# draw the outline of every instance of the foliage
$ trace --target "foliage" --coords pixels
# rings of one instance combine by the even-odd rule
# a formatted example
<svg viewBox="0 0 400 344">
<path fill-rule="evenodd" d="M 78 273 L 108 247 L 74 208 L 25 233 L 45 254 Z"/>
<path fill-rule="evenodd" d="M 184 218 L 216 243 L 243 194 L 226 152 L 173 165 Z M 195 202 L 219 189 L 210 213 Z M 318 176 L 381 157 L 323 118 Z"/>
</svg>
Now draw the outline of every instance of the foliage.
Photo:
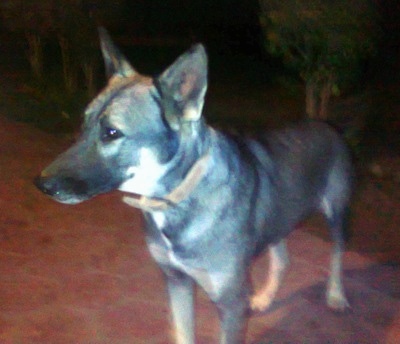
<svg viewBox="0 0 400 344">
<path fill-rule="evenodd" d="M 312 96 L 317 93 L 321 102 L 332 95 L 337 95 L 347 79 L 349 74 L 358 66 L 362 60 L 374 53 L 379 32 L 376 13 L 370 0 L 289 0 L 285 1 L 277 0 L 259 0 L 261 8 L 260 20 L 265 37 L 266 48 L 271 54 L 281 56 L 286 65 L 296 70 L 309 89 L 307 96 Z M 315 113 L 307 113 L 311 116 L 318 115 Z"/>
<path fill-rule="evenodd" d="M 42 79 L 43 71 L 43 65 L 44 61 L 43 56 L 43 49 L 44 39 L 47 37 L 52 26 L 52 14 L 53 0 L 47 0 L 38 2 L 31 0 L 17 0 L 13 1 L 5 1 L 0 4 L 1 18 L 6 28 L 15 32 L 21 32 L 26 38 L 28 45 L 27 57 L 30 64 L 34 77 L 38 80 Z"/>
<path fill-rule="evenodd" d="M 1 16 L 5 27 L 12 31 L 17 31 L 34 33 L 45 37 L 51 29 L 53 22 L 52 14 L 54 5 L 54 0 L 44 0 L 40 1 L 30 0 L 3 0 L 0 5 Z"/>
<path fill-rule="evenodd" d="M 86 90 L 86 97 L 92 97 L 96 91 L 96 76 L 100 59 L 96 26 L 114 23 L 124 4 L 123 0 L 3 0 L 0 4 L 0 16 L 6 29 L 20 34 L 27 42 L 27 57 L 32 71 L 33 79 L 27 87 L 30 91 L 26 94 L 32 96 L 32 103 L 43 110 L 52 109 L 56 111 L 56 115 L 66 118 L 70 118 L 69 112 L 76 109 L 76 103 L 83 100 L 82 93 Z M 53 82 L 61 77 L 64 82 L 61 88 L 59 82 Z M 59 48 L 58 52 L 53 51 L 55 46 Z M 58 75 L 53 74 L 55 69 L 59 71 Z"/>
</svg>

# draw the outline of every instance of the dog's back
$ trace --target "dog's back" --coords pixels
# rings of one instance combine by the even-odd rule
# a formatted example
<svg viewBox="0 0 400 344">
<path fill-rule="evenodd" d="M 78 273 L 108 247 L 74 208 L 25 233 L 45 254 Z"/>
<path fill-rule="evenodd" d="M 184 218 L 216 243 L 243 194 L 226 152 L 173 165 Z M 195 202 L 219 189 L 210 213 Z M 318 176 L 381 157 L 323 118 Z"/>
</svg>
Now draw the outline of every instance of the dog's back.
<svg viewBox="0 0 400 344">
<path fill-rule="evenodd" d="M 279 222 L 283 221 L 287 223 L 279 223 L 279 227 L 292 226 L 314 211 L 326 211 L 325 207 L 330 204 L 332 212 L 337 211 L 342 211 L 349 201 L 351 185 L 351 166 L 348 152 L 342 140 L 333 129 L 324 123 L 316 122 L 307 122 L 297 126 L 273 132 L 260 138 L 269 156 L 267 160 L 272 166 L 273 172 L 268 174 L 276 204 L 279 204 Z M 254 153 L 259 155 L 259 151 Z"/>
<path fill-rule="evenodd" d="M 238 222 L 242 212 L 240 208 L 248 208 L 243 204 L 251 202 L 251 212 L 246 211 L 248 221 L 247 226 L 248 230 L 257 234 L 253 238 L 257 253 L 267 244 L 276 242 L 284 237 L 294 228 L 297 223 L 315 211 L 322 211 L 327 217 L 329 221 L 334 222 L 336 217 L 342 215 L 346 208 L 350 197 L 352 171 L 348 151 L 338 134 L 328 125 L 323 122 L 306 122 L 283 129 L 271 131 L 256 135 L 251 138 L 246 138 L 231 136 L 223 136 L 222 142 L 226 140 L 230 143 L 219 143 L 225 151 L 225 162 L 231 173 L 230 180 L 234 181 L 232 188 L 233 197 L 230 201 L 236 213 Z M 240 159 L 240 163 L 235 163 L 236 159 Z"/>
</svg>

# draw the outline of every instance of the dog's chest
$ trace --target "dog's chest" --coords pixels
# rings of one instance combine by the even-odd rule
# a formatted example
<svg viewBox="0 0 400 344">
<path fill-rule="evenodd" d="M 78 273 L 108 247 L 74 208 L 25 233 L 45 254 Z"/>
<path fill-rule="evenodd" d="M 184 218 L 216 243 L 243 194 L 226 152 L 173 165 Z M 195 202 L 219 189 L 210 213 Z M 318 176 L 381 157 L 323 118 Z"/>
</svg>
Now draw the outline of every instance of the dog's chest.
<svg viewBox="0 0 400 344">
<path fill-rule="evenodd" d="M 152 256 L 159 265 L 163 268 L 166 273 L 170 270 L 177 270 L 191 276 L 196 281 L 211 295 L 216 295 L 220 287 L 220 283 L 216 281 L 215 277 L 203 263 L 201 255 L 197 255 L 195 251 L 191 251 L 188 257 L 182 257 L 181 252 L 177 253 L 173 243 L 163 232 L 163 228 L 167 225 L 167 220 L 162 212 L 155 212 L 150 215 L 156 227 L 156 229 L 149 233 L 147 240 L 149 250 Z"/>
<path fill-rule="evenodd" d="M 163 230 L 167 227 L 167 220 L 165 214 L 162 212 L 153 212 L 150 216 L 154 224 L 153 229 L 149 232 L 148 243 L 149 250 L 153 257 L 157 262 L 158 264 L 181 270 L 186 270 L 185 265 L 182 259 L 177 256 L 174 250 L 173 244 L 169 238 L 165 234 Z"/>
</svg>

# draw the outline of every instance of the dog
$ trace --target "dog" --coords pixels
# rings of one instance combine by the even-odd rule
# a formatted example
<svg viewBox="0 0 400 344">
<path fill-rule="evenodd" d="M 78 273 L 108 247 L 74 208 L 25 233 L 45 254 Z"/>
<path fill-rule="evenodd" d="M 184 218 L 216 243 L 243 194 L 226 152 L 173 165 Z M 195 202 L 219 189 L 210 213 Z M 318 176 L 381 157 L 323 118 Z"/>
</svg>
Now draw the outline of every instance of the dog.
<svg viewBox="0 0 400 344">
<path fill-rule="evenodd" d="M 338 134 L 327 124 L 319 122 L 303 122 L 290 127 L 245 137 L 223 133 L 208 126 L 202 115 L 207 87 L 208 61 L 204 47 L 200 44 L 194 45 L 157 77 L 151 78 L 138 73 L 116 47 L 105 29 L 100 27 L 100 41 L 109 83 L 86 108 L 81 136 L 73 146 L 57 158 L 35 180 L 36 187 L 60 203 L 75 204 L 118 188 L 125 193 L 123 199 L 126 203 L 143 211 L 146 225 L 145 236 L 150 253 L 165 274 L 176 343 L 189 344 L 195 343 L 193 295 L 195 283 L 203 288 L 217 308 L 221 324 L 220 343 L 231 344 L 244 343 L 248 310 L 265 311 L 270 306 L 282 280 L 288 261 L 285 239 L 300 221 L 317 210 L 326 217 L 334 243 L 326 295 L 327 305 L 333 309 L 342 311 L 349 307 L 342 285 L 342 254 L 344 247 L 344 224 L 349 205 L 352 185 L 352 168 L 348 150 Z M 267 285 L 252 296 L 249 278 L 249 267 L 253 259 L 268 248 L 270 263 Z"/>
</svg>

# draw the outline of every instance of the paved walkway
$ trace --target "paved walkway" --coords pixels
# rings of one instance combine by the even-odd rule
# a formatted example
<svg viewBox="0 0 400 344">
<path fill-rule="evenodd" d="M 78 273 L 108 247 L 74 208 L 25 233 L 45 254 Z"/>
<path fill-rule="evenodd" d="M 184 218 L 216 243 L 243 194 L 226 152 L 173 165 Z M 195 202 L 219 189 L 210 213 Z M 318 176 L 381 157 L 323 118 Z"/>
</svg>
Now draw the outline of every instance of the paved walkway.
<svg viewBox="0 0 400 344">
<path fill-rule="evenodd" d="M 101 196 L 77 206 L 67 206 L 53 202 L 34 189 L 31 182 L 40 169 L 68 144 L 64 141 L 42 133 L 26 125 L 9 122 L 0 117 L 0 344 L 26 343 L 55 344 L 79 343 L 108 344 L 162 344 L 173 343 L 169 338 L 168 307 L 161 274 L 149 255 L 144 243 L 140 213 L 122 204 L 118 193 Z M 269 313 L 249 318 L 248 343 L 372 343 L 400 344 L 400 269 L 395 266 L 386 266 L 353 252 L 347 252 L 344 258 L 346 291 L 353 309 L 343 315 L 328 311 L 324 301 L 325 282 L 327 277 L 330 244 L 308 233 L 303 228 L 291 235 L 288 242 L 291 260 L 291 265 L 285 283 Z M 217 343 L 218 323 L 215 310 L 200 290 L 197 295 L 197 337 L 200 344 Z M 265 277 L 266 259 L 261 259 L 253 269 L 254 284 L 260 285 Z"/>
</svg>

